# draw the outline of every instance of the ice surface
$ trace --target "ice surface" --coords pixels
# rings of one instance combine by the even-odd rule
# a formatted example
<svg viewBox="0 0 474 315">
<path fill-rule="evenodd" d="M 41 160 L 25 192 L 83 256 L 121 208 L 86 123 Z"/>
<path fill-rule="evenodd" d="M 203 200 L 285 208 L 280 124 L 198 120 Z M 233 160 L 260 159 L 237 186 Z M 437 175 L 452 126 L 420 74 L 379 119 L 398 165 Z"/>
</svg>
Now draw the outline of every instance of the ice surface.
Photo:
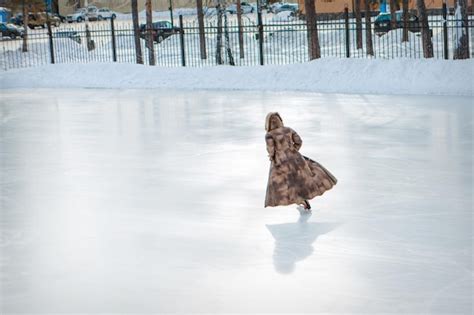
<svg viewBox="0 0 474 315">
<path fill-rule="evenodd" d="M 470 97 L 339 95 L 295 93 L 167 91 L 161 90 L 2 90 L 0 96 L 0 313 L 19 312 L 207 312 L 458 313 L 472 313 L 472 101 Z M 264 118 L 268 111 L 280 111 L 285 123 L 298 131 L 303 139 L 302 153 L 324 164 L 340 180 L 333 190 L 313 201 L 313 214 L 301 214 L 295 206 L 263 208 L 269 164 L 264 145 Z"/>
</svg>

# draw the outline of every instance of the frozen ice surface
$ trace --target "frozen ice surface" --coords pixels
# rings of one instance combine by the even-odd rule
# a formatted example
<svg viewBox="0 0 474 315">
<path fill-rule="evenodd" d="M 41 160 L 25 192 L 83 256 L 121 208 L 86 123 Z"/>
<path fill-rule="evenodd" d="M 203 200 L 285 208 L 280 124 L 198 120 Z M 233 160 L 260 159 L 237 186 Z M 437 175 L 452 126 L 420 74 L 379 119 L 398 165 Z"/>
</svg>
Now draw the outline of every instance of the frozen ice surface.
<svg viewBox="0 0 474 315">
<path fill-rule="evenodd" d="M 471 313 L 473 292 L 472 237 L 472 101 L 470 97 L 342 95 L 291 93 L 73 89 L 69 90 L 3 90 L 0 95 L 0 221 L 1 313 L 18 312 L 247 312 L 410 313 Z M 264 146 L 264 118 L 268 111 L 279 111 L 286 124 L 297 130 L 303 139 L 302 152 L 326 166 L 340 180 L 333 190 L 313 200 L 313 214 L 301 214 L 295 206 L 263 208 L 269 163 Z"/>
</svg>

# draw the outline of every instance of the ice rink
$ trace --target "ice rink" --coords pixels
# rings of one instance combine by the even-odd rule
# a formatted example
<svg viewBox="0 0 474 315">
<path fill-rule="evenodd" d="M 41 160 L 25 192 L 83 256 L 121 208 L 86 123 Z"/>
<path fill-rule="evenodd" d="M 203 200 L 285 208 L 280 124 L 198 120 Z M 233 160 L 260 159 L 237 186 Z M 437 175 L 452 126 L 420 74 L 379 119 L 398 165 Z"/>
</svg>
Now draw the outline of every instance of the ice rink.
<svg viewBox="0 0 474 315">
<path fill-rule="evenodd" d="M 473 229 L 472 204 L 473 105 L 471 97 L 409 96 L 388 96 L 222 91 L 109 90 L 80 89 L 68 90 L 1 90 L 0 103 L 0 313 L 104 312 L 207 313 L 241 312 L 370 313 L 416 313 L 471 314 L 473 307 Z M 339 180 L 334 189 L 312 201 L 312 214 L 300 213 L 296 206 L 263 208 L 269 166 L 264 139 L 264 120 L 268 111 L 279 111 L 286 125 L 296 130 L 304 140 L 301 152 L 325 165 Z"/>
</svg>

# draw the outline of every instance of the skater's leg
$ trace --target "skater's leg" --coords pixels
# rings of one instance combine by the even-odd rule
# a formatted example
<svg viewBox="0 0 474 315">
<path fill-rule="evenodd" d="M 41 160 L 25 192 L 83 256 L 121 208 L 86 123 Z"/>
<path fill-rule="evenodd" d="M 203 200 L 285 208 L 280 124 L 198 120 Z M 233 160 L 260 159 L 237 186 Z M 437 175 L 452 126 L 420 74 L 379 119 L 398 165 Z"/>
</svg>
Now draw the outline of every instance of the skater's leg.
<svg viewBox="0 0 474 315">
<path fill-rule="evenodd" d="M 309 200 L 304 200 L 303 205 L 306 210 L 311 210 L 311 206 L 309 202 L 307 201 Z"/>
</svg>

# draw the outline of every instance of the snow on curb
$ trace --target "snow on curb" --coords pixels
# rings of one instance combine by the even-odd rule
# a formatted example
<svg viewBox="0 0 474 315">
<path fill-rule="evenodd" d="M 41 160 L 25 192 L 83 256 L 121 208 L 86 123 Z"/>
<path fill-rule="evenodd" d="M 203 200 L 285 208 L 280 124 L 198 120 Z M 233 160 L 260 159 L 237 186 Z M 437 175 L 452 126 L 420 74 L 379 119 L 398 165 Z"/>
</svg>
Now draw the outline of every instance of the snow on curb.
<svg viewBox="0 0 474 315">
<path fill-rule="evenodd" d="M 12 70 L 0 72 L 0 88 L 135 88 L 154 89 L 159 88 L 182 89 L 219 89 L 238 90 L 299 91 L 327 93 L 399 94 L 467 95 L 473 95 L 473 74 L 474 64 L 472 60 L 454 61 L 450 60 L 398 59 L 394 60 L 336 59 L 320 59 L 309 63 L 280 66 L 246 67 L 219 66 L 199 68 L 168 68 L 116 63 L 62 64 Z"/>
</svg>

